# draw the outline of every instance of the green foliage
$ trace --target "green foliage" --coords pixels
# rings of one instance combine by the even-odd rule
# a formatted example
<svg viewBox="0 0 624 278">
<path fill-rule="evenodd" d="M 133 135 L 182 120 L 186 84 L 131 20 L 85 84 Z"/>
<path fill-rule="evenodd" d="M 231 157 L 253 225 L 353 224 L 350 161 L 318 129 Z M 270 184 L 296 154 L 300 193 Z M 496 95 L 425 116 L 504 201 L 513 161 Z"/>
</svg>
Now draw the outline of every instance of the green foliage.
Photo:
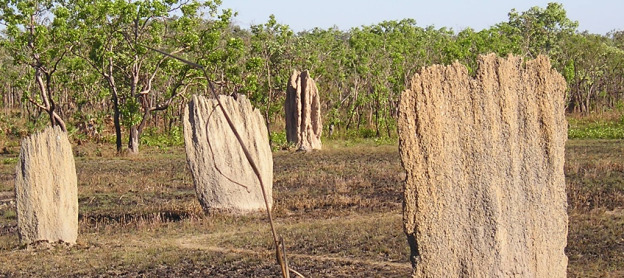
<svg viewBox="0 0 624 278">
<path fill-rule="evenodd" d="M 49 119 L 52 125 L 59 125 L 65 130 L 65 124 L 55 109 L 59 100 L 55 93 L 64 84 L 54 79 L 58 74 L 57 70 L 61 67 L 68 53 L 73 46 L 75 41 L 74 33 L 67 23 L 69 12 L 64 1 L 49 0 L 45 1 L 21 0 L 0 0 L 0 24 L 5 26 L 5 37 L 0 41 L 0 45 L 10 56 L 14 65 L 25 66 L 26 74 L 12 75 L 19 81 L 12 84 L 20 86 L 29 92 L 22 94 L 22 98 L 33 104 L 50 115 Z M 33 82 L 36 86 L 39 96 L 33 96 L 30 91 Z"/>
<path fill-rule="evenodd" d="M 157 147 L 163 149 L 170 147 L 177 146 L 184 146 L 184 139 L 183 132 L 181 127 L 175 127 L 167 133 L 161 133 L 158 129 L 154 128 L 150 128 L 146 129 L 141 138 L 141 144 L 148 146 L 152 146 Z"/>
<path fill-rule="evenodd" d="M 568 18 L 563 5 L 555 3 L 522 11 L 511 10 L 506 21 L 482 30 L 465 29 L 456 31 L 445 27 L 419 26 L 414 19 L 391 20 L 346 30 L 317 28 L 296 33 L 272 15 L 263 23 L 244 29 L 233 24 L 237 14 L 231 10 L 218 10 L 221 1 L 169 0 L 146 1 L 97 0 L 62 1 L 0 0 L 0 20 L 6 25 L 5 36 L 0 40 L 0 92 L 13 92 L 21 102 L 10 108 L 23 110 L 22 119 L 29 119 L 30 124 L 16 125 L 7 129 L 14 134 L 23 134 L 42 126 L 46 118 L 32 104 L 44 104 L 48 94 L 58 112 L 71 121 L 68 130 L 81 137 L 86 123 L 95 126 L 100 140 L 111 141 L 111 131 L 116 133 L 115 141 L 121 148 L 121 137 L 134 127 L 146 136 L 138 142 L 155 145 L 172 145 L 180 142 L 160 133 L 180 126 L 184 105 L 191 94 L 206 94 L 208 85 L 202 73 L 178 61 L 149 50 L 147 46 L 163 50 L 205 66 L 210 80 L 220 94 L 244 93 L 263 114 L 269 126 L 283 122 L 283 106 L 288 79 L 294 70 L 309 70 L 319 87 L 325 136 L 331 123 L 335 127 L 334 138 L 395 138 L 400 93 L 408 87 L 411 77 L 425 66 L 458 62 L 465 65 L 472 75 L 477 71 L 477 55 L 493 52 L 501 56 L 516 54 L 529 59 L 541 54 L 549 55 L 552 65 L 565 77 L 568 84 L 568 111 L 585 114 L 615 109 L 624 102 L 624 30 L 603 35 L 577 32 L 578 22 Z M 45 71 L 51 72 L 47 95 L 37 90 L 37 78 L 45 77 Z M 571 130 L 572 137 L 613 137 L 617 135 L 587 135 L 597 128 Z M 284 147 L 280 134 L 271 133 L 275 146 Z M 37 16 L 30 35 L 31 16 L 36 11 Z M 39 57 L 42 63 L 33 63 L 34 57 Z"/>
<path fill-rule="evenodd" d="M 266 23 L 257 25 L 252 25 L 250 29 L 251 33 L 249 39 L 249 49 L 246 55 L 249 55 L 246 67 L 251 73 L 248 85 L 245 90 L 253 104 L 262 111 L 270 128 L 270 121 L 276 114 L 283 110 L 282 104 L 285 96 L 284 92 L 286 88 L 286 84 L 293 70 L 290 60 L 293 50 L 293 44 L 294 34 L 288 25 L 279 24 L 274 15 L 270 15 L 269 19 Z"/>
<path fill-rule="evenodd" d="M 287 141 L 286 133 L 283 131 L 281 132 L 270 132 L 271 149 L 274 151 L 284 149 L 288 149 L 292 147 L 293 147 L 293 145 Z"/>
<path fill-rule="evenodd" d="M 372 138 L 376 137 L 376 134 L 374 130 L 367 128 L 363 128 L 357 131 L 359 132 L 357 133 L 358 137 L 365 138 Z"/>
<path fill-rule="evenodd" d="M 141 108 L 136 98 L 130 98 L 122 104 L 120 109 L 123 123 L 126 127 L 131 127 L 136 125 L 140 123 L 141 119 L 141 114 L 140 116 Z"/>
<path fill-rule="evenodd" d="M 624 139 L 624 115 L 619 121 L 611 121 L 603 120 L 593 121 L 573 119 L 569 119 L 568 138 L 573 139 Z"/>
<path fill-rule="evenodd" d="M 521 49 L 523 50 L 523 54 L 535 58 L 538 54 L 557 55 L 561 50 L 559 42 L 565 37 L 573 34 L 578 26 L 578 22 L 567 19 L 567 14 L 561 3 L 549 3 L 546 8 L 543 8 L 535 6 L 524 12 L 520 13 L 513 9 L 509 14 L 509 20 L 506 24 L 510 27 L 507 35 L 522 43 Z"/>
<path fill-rule="evenodd" d="M 176 53 L 197 51 L 213 53 L 203 61 L 220 62 L 220 52 L 211 49 L 220 38 L 218 34 L 229 21 L 232 12 L 227 11 L 209 28 L 201 28 L 202 19 L 200 11 L 204 7 L 208 7 L 212 15 L 217 6 L 211 1 L 134 1 L 120 1 L 106 0 L 88 1 L 75 1 L 72 22 L 79 32 L 80 49 L 74 53 L 88 63 L 92 70 L 99 74 L 101 83 L 106 84 L 113 103 L 113 115 L 116 126 L 117 148 L 121 152 L 121 129 L 117 123 L 121 123 L 128 129 L 137 128 L 140 134 L 152 112 L 167 109 L 174 99 L 186 92 L 189 87 L 200 85 L 197 80 L 192 81 L 199 73 L 186 65 L 148 49 L 149 47 Z M 233 41 L 231 48 L 241 48 Z"/>
<path fill-rule="evenodd" d="M 18 157 L 9 157 L 11 158 L 6 158 L 2 159 L 2 164 L 6 164 L 4 165 L 11 164 L 16 164 L 18 160 Z"/>
<path fill-rule="evenodd" d="M 569 110 L 580 113 L 588 113 L 592 111 L 612 110 L 621 98 L 618 93 L 624 86 L 624 81 L 621 77 L 624 73 L 621 66 L 624 61 L 624 51 L 616 46 L 618 41 L 602 36 L 583 33 L 569 36 L 564 43 L 564 50 L 560 56 L 559 68 L 568 82 L 570 93 Z"/>
</svg>

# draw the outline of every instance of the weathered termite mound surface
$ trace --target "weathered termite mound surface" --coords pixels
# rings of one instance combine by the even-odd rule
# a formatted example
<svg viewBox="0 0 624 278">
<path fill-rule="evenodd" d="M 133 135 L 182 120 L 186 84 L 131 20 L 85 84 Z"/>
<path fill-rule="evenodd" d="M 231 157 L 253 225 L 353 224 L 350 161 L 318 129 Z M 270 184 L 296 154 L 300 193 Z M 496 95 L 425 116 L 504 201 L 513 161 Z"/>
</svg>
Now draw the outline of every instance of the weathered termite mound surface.
<svg viewBox="0 0 624 278">
<path fill-rule="evenodd" d="M 566 277 L 567 258 L 564 252 L 567 235 L 566 199 L 564 173 L 564 145 L 567 137 L 567 126 L 564 111 L 565 81 L 551 66 L 549 60 L 543 56 L 525 63 L 518 57 L 499 58 L 493 55 L 479 57 L 476 78 L 470 77 L 466 68 L 458 63 L 448 66 L 434 66 L 423 69 L 413 77 L 410 88 L 402 93 L 398 126 L 402 164 L 407 172 L 404 196 L 404 226 L 412 252 L 413 277 Z"/>
<path fill-rule="evenodd" d="M 74 159 L 71 146 L 66 133 L 58 127 L 49 127 L 42 132 L 23 139 L 21 143 L 21 150 L 16 170 L 15 192 L 16 196 L 18 231 L 21 244 L 28 244 L 41 241 L 56 242 L 60 241 L 71 244 L 76 243 L 78 232 L 78 212 L 77 177 Z"/>
<path fill-rule="evenodd" d="M 288 83 L 285 104 L 285 116 L 287 141 L 295 144 L 297 149 L 307 151 L 322 148 L 321 139 L 322 128 L 319 92 L 315 82 L 310 76 L 308 71 L 300 72 L 295 70 L 292 75 Z"/>
<path fill-rule="evenodd" d="M 194 96 L 185 109 L 184 120 L 184 131 L 187 160 L 191 170 L 198 198 L 205 211 L 212 212 L 224 212 L 240 214 L 266 209 L 259 181 L 246 158 L 243 150 L 229 126 L 216 100 L 206 98 L 202 96 Z M 266 189 L 269 205 L 272 205 L 273 160 L 265 122 L 259 110 L 253 108 L 246 96 L 241 95 L 236 98 L 225 96 L 218 96 L 234 125 L 247 147 L 259 170 Z"/>
</svg>

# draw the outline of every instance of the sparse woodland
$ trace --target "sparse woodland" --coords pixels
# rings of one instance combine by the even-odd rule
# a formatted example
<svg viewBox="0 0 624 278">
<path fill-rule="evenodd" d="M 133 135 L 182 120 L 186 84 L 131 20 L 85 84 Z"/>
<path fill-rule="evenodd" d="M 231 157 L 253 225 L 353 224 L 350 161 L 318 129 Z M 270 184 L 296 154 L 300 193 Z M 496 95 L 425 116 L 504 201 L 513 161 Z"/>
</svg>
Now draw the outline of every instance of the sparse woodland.
<svg viewBox="0 0 624 278">
<path fill-rule="evenodd" d="M 319 87 L 325 129 L 333 124 L 339 137 L 396 137 L 396 122 L 399 97 L 414 73 L 424 66 L 435 64 L 449 64 L 457 60 L 475 72 L 477 55 L 494 52 L 504 57 L 510 53 L 529 58 L 546 53 L 555 68 L 565 77 L 568 84 L 567 111 L 576 115 L 624 110 L 624 31 L 616 30 L 604 35 L 579 31 L 577 22 L 568 18 L 563 5 L 555 3 L 522 11 L 511 10 L 507 20 L 484 30 L 456 30 L 435 26 L 419 26 L 416 20 L 387 21 L 346 30 L 317 28 L 296 33 L 273 16 L 264 23 L 246 28 L 232 23 L 236 15 L 219 7 L 220 1 L 121 1 L 103 0 L 81 1 L 36 1 L 2 0 L 0 18 L 3 26 L 0 46 L 1 136 L 19 138 L 49 124 L 59 125 L 66 129 L 74 141 L 95 140 L 115 144 L 117 151 L 138 152 L 140 143 L 181 144 L 181 113 L 191 94 L 207 94 L 207 81 L 199 72 L 180 62 L 150 50 L 146 46 L 163 50 L 207 67 L 211 80 L 221 94 L 245 94 L 267 119 L 273 144 L 285 143 L 283 106 L 288 78 L 294 70 L 309 70 Z"/>
<path fill-rule="evenodd" d="M 567 16 L 564 5 L 553 3 L 524 11 L 510 10 L 507 20 L 483 30 L 454 30 L 439 26 L 420 26 L 416 19 L 383 22 L 348 30 L 315 28 L 297 33 L 272 15 L 265 23 L 249 26 L 235 26 L 236 13 L 221 8 L 222 1 L 170 0 L 143 1 L 115 0 L 0 0 L 0 235 L 0 277 L 271 277 L 280 273 L 266 215 L 254 214 L 237 217 L 219 213 L 207 214 L 199 202 L 183 146 L 183 110 L 194 94 L 210 96 L 209 81 L 220 95 L 244 94 L 264 116 L 271 141 L 273 163 L 272 211 L 290 266 L 309 277 L 406 277 L 412 270 L 403 214 L 407 175 L 396 146 L 400 96 L 421 68 L 435 64 L 448 65 L 458 61 L 467 67 L 469 76 L 478 74 L 478 54 L 517 55 L 524 61 L 545 53 L 567 84 L 565 104 L 568 127 L 564 166 L 567 203 L 567 272 L 569 277 L 624 277 L 624 50 L 624 29 L 596 35 L 578 29 L 578 23 Z M 75 246 L 20 246 L 16 209 L 15 184 L 21 139 L 50 125 L 65 129 L 71 141 L 78 183 L 78 238 Z M 295 70 L 308 70 L 319 90 L 323 131 L 323 150 L 305 153 L 291 151 L 285 131 L 284 106 L 288 80 Z M 157 49 L 205 67 L 208 77 L 195 68 L 150 49 Z M 493 160 L 491 169 L 502 164 Z"/>
</svg>

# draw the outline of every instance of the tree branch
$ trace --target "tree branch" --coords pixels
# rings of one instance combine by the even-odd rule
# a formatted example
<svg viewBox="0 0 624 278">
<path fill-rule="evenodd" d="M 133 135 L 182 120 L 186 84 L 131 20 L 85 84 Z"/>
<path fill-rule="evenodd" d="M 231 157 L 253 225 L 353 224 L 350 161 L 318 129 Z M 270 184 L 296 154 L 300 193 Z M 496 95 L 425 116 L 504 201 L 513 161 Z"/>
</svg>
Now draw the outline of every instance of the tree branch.
<svg viewBox="0 0 624 278">
<path fill-rule="evenodd" d="M 90 59 L 81 54 L 77 52 L 72 49 L 71 51 L 73 55 L 74 55 L 80 58 L 84 61 L 85 61 L 90 65 L 92 69 L 96 70 L 99 74 L 105 77 L 107 77 L 107 74 L 98 66 Z"/>
<path fill-rule="evenodd" d="M 55 62 L 53 66 L 51 72 L 50 70 L 49 75 L 51 75 L 55 73 L 61 60 L 63 60 L 64 56 L 73 49 L 74 45 L 72 44 L 69 48 L 65 48 L 60 56 Z"/>
<path fill-rule="evenodd" d="M 160 68 L 160 65 L 169 57 L 165 56 L 163 58 L 158 61 L 156 65 L 154 70 L 147 81 L 146 88 L 145 88 L 139 92 L 139 96 L 140 95 L 148 94 L 151 91 L 152 87 L 152 83 L 156 76 L 156 75 Z M 176 54 L 184 50 L 184 48 L 181 48 L 176 50 L 171 54 Z"/>
<path fill-rule="evenodd" d="M 29 95 L 28 98 L 28 99 L 31 104 L 33 104 L 38 107 L 38 108 L 47 112 L 47 108 L 41 104 L 32 99 Z"/>
</svg>

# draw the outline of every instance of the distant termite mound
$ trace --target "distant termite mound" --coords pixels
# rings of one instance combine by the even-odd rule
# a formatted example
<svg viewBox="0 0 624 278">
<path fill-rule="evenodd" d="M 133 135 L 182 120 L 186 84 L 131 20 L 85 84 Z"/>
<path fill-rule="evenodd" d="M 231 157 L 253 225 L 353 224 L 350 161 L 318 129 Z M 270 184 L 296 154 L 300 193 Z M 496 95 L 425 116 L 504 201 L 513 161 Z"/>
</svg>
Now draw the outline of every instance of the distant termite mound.
<svg viewBox="0 0 624 278">
<path fill-rule="evenodd" d="M 191 170 L 198 198 L 205 211 L 210 212 L 214 211 L 241 214 L 266 209 L 259 181 L 251 167 L 240 145 L 225 118 L 215 99 L 209 99 L 202 96 L 193 96 L 185 110 L 184 119 L 184 132 L 187 161 Z M 272 205 L 273 160 L 265 122 L 259 110 L 254 109 L 249 100 L 241 94 L 237 99 L 227 96 L 219 96 L 220 100 L 258 167 L 265 186 L 269 205 Z"/>
<path fill-rule="evenodd" d="M 308 71 L 300 72 L 295 70 L 289 80 L 286 94 L 285 107 L 285 116 L 287 141 L 295 144 L 298 150 L 308 151 L 322 148 L 321 140 L 322 126 L 319 93 L 315 82 L 310 76 Z"/>
<path fill-rule="evenodd" d="M 425 68 L 411 80 L 410 88 L 402 93 L 398 123 L 401 160 L 407 172 L 404 196 L 404 226 L 410 245 L 415 277 L 566 277 L 567 258 L 564 252 L 567 236 L 567 206 L 564 172 L 564 147 L 567 136 L 567 124 L 564 116 L 566 83 L 562 76 L 551 68 L 548 58 L 541 56 L 525 63 L 518 57 L 499 58 L 493 55 L 479 57 L 476 78 L 470 77 L 467 69 L 458 63 L 448 66 L 437 65 Z"/>
<path fill-rule="evenodd" d="M 42 132 L 23 139 L 21 143 L 21 149 L 16 171 L 15 191 L 16 195 L 18 230 L 21 245 L 39 242 L 63 242 L 71 244 L 76 244 L 78 232 L 78 212 L 77 177 L 74 159 L 71 146 L 66 133 L 62 131 L 60 127 L 48 127 Z"/>
</svg>

